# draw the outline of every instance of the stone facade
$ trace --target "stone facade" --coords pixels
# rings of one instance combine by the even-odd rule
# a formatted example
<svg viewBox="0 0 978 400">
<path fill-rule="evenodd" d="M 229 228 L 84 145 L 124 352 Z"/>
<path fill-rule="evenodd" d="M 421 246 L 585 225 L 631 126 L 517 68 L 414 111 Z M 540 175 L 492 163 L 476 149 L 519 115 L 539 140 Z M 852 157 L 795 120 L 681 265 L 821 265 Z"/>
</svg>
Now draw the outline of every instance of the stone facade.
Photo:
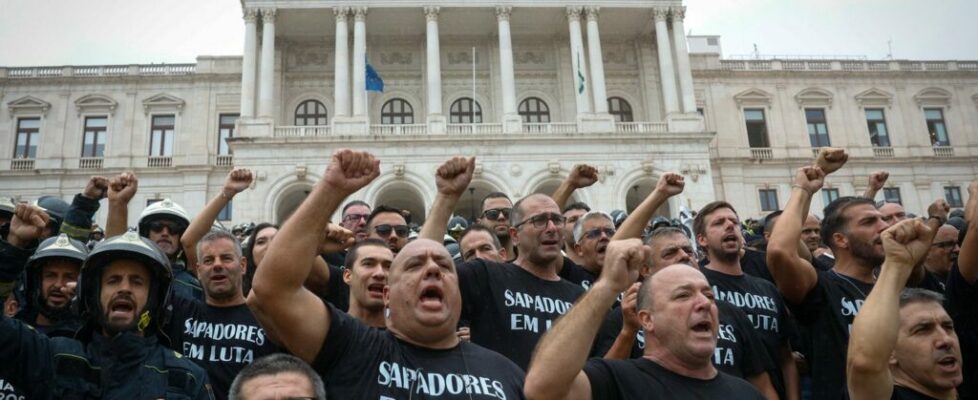
<svg viewBox="0 0 978 400">
<path fill-rule="evenodd" d="M 369 150 L 382 159 L 382 175 L 354 198 L 406 208 L 421 222 L 435 195 L 433 173 L 439 164 L 452 155 L 478 156 L 474 190 L 460 201 L 458 214 L 468 217 L 488 191 L 503 191 L 516 198 L 535 192 L 552 192 L 575 163 L 594 163 L 602 173 L 601 182 L 574 195 L 599 210 L 631 209 L 649 192 L 660 173 L 677 170 L 687 177 L 687 190 L 661 213 L 675 215 L 680 207 L 697 208 L 716 198 L 736 204 L 742 216 L 762 216 L 761 189 L 779 206 L 785 205 L 794 169 L 811 159 L 813 150 L 806 124 L 806 110 L 821 110 L 830 143 L 850 150 L 850 165 L 829 180 L 828 188 L 843 196 L 862 192 L 868 173 L 884 168 L 908 210 L 917 211 L 952 187 L 964 192 L 978 171 L 978 61 L 723 60 L 718 37 L 685 37 L 681 24 L 684 12 L 679 1 L 512 2 L 510 7 L 476 7 L 468 3 L 436 1 L 426 7 L 405 7 L 401 1 L 369 2 L 370 9 L 332 1 L 285 3 L 278 9 L 252 7 L 273 3 L 245 0 L 244 57 L 199 57 L 197 64 L 0 68 L 0 193 L 28 201 L 46 193 L 71 198 L 91 175 L 135 170 L 141 181 L 129 215 L 132 223 L 149 200 L 170 197 L 194 213 L 219 192 L 224 177 L 233 164 L 257 170 L 256 184 L 233 201 L 230 220 L 282 222 L 323 172 L 333 150 L 344 147 Z M 83 157 L 87 117 L 106 117 L 103 154 Z M 154 116 L 173 116 L 171 149 L 152 156 Z M 882 109 L 890 147 L 871 144 L 865 112 Z M 355 90 L 366 77 L 356 61 L 360 53 L 385 81 L 384 93 Z M 763 110 L 767 146 L 749 143 L 745 111 Z M 400 99 L 410 106 L 411 120 L 403 124 L 385 124 L 385 105 Z M 38 118 L 36 154 L 24 159 L 22 121 Z M 934 146 L 924 113 L 940 110 L 948 137 Z M 221 117 L 238 116 L 228 154 L 220 152 Z M 549 121 L 531 120 L 522 106 L 535 98 L 547 105 Z M 471 110 L 453 115 L 453 108 L 472 96 L 481 108 L 481 123 L 470 123 Z M 624 99 L 631 109 L 630 119 L 621 115 L 603 97 Z M 316 114 L 310 100 L 318 101 L 327 116 L 319 123 L 296 114 Z M 812 209 L 824 204 L 818 196 Z M 105 209 L 96 218 L 104 223 Z"/>
</svg>

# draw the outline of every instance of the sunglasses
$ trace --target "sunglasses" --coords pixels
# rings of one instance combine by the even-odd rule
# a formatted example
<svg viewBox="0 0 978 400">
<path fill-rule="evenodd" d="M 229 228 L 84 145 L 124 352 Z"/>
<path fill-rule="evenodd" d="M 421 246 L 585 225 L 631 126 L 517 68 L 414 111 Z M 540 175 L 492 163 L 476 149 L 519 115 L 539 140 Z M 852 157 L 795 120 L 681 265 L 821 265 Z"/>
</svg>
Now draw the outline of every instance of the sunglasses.
<svg viewBox="0 0 978 400">
<path fill-rule="evenodd" d="M 166 227 L 170 234 L 179 235 L 183 233 L 186 228 L 184 225 L 169 221 L 153 221 L 148 223 L 148 227 L 151 232 L 157 233 L 161 232 Z"/>
<path fill-rule="evenodd" d="M 366 220 L 369 216 L 369 214 L 348 214 L 342 218 L 343 223 L 344 222 L 358 222 L 361 220 Z"/>
<path fill-rule="evenodd" d="M 515 225 L 514 228 L 518 228 L 528 223 L 532 223 L 535 228 L 541 229 L 546 227 L 549 222 L 553 222 L 556 227 L 562 227 L 566 223 L 566 219 L 563 215 L 554 213 L 543 213 L 529 218 Z"/>
<path fill-rule="evenodd" d="M 495 220 L 501 216 L 508 219 L 511 213 L 512 208 L 496 208 L 494 209 L 489 209 L 484 211 L 483 214 L 484 217 L 491 220 Z"/>
<path fill-rule="evenodd" d="M 409 227 L 406 225 L 400 225 L 382 224 L 374 227 L 375 232 L 382 237 L 388 237 L 393 231 L 399 237 L 407 237 L 409 232 Z"/>
<path fill-rule="evenodd" d="M 612 228 L 597 228 L 586 231 L 584 235 L 587 239 L 595 239 L 599 238 L 603 234 L 609 238 L 613 237 L 617 231 Z"/>
</svg>

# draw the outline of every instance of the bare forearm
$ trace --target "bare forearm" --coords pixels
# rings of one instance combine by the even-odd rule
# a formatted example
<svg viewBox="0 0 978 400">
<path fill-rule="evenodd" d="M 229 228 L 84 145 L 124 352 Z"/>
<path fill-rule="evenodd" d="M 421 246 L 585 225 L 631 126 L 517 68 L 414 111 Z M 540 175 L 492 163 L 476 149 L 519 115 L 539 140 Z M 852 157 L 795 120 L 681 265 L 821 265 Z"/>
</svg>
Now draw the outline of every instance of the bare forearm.
<svg viewBox="0 0 978 400">
<path fill-rule="evenodd" d="M 105 229 L 105 237 L 110 237 L 122 234 L 127 231 L 128 219 L 128 202 L 116 202 L 110 201 L 108 209 L 107 221 Z"/>
<path fill-rule="evenodd" d="M 565 181 L 560 184 L 560 185 L 553 193 L 552 197 L 555 202 L 562 211 L 565 206 L 567 202 L 571 197 L 576 188 L 572 186 L 569 182 Z"/>
<path fill-rule="evenodd" d="M 873 371 L 883 371 L 888 369 L 888 361 L 895 346 L 899 327 L 899 294 L 906 282 L 911 269 L 884 261 L 881 272 L 874 287 L 854 321 L 850 340 L 848 361 L 850 369 L 855 368 Z"/>
<path fill-rule="evenodd" d="M 312 268 L 303 285 L 312 292 L 318 295 L 327 293 L 329 281 L 331 277 L 329 267 L 323 258 L 318 255 L 314 257 Z"/>
<path fill-rule="evenodd" d="M 816 278 L 813 267 L 799 255 L 798 247 L 801 239 L 802 217 L 807 215 L 811 194 L 803 188 L 793 187 L 791 195 L 783 213 L 774 226 L 768 245 L 768 268 L 777 285 L 787 296 L 792 303 L 798 303 L 813 285 Z"/>
<path fill-rule="evenodd" d="M 196 246 L 200 239 L 209 232 L 220 212 L 229 203 L 230 199 L 223 191 L 208 202 L 202 211 L 195 216 L 181 237 L 181 243 L 186 253 L 192 253 L 196 251 Z"/>
<path fill-rule="evenodd" d="M 878 192 L 878 190 L 874 188 L 870 187 L 869 186 L 863 194 L 862 197 L 874 200 Z"/>
<path fill-rule="evenodd" d="M 968 284 L 974 284 L 978 277 L 978 221 L 973 220 L 969 222 L 968 230 L 961 246 L 958 260 L 960 273 Z"/>
<path fill-rule="evenodd" d="M 787 343 L 782 346 L 780 363 L 781 367 L 787 400 L 800 400 L 800 381 L 797 367 L 790 347 Z"/>
<path fill-rule="evenodd" d="M 456 196 L 439 193 L 436 197 L 428 216 L 421 230 L 419 237 L 433 240 L 440 243 L 444 240 L 447 229 L 448 222 L 459 198 Z"/>
<path fill-rule="evenodd" d="M 637 332 L 625 329 L 624 328 L 616 338 L 612 346 L 606 353 L 603 358 L 608 359 L 626 359 L 630 357 L 632 348 L 633 347 Z"/>
<path fill-rule="evenodd" d="M 668 200 L 668 196 L 658 191 L 653 191 L 626 219 L 618 229 L 612 240 L 616 240 L 640 237 L 655 211 L 660 207 Z"/>
</svg>

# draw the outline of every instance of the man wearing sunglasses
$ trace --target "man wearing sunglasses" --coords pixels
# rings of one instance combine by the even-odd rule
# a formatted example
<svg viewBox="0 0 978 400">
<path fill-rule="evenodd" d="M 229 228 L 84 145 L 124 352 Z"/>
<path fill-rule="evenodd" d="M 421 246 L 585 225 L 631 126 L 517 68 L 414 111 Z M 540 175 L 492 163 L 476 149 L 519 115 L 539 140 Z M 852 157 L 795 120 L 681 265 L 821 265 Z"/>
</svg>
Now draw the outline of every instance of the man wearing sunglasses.
<svg viewBox="0 0 978 400">
<path fill-rule="evenodd" d="M 584 292 L 583 288 L 559 277 L 556 270 L 562 263 L 563 228 L 567 221 L 555 201 L 546 195 L 534 194 L 521 199 L 513 206 L 510 218 L 510 237 L 518 252 L 516 259 L 510 263 L 497 263 L 480 259 L 471 260 L 457 267 L 462 301 L 461 319 L 470 322 L 471 342 L 502 354 L 525 370 L 528 366 L 532 352 L 537 343 L 559 317 L 568 312 L 574 303 Z M 445 162 L 436 172 L 437 196 L 419 237 L 438 241 L 444 236 L 447 222 L 459 199 L 470 183 L 475 167 L 475 158 L 456 157 Z"/>
<path fill-rule="evenodd" d="M 481 207 L 482 213 L 476 222 L 488 228 L 494 232 L 499 240 L 509 258 L 514 256 L 514 244 L 511 239 L 510 234 L 510 217 L 512 213 L 513 203 L 507 195 L 501 192 L 492 192 L 483 198 Z"/>
<path fill-rule="evenodd" d="M 387 243 L 388 247 L 395 255 L 407 244 L 407 240 L 410 230 L 404 217 L 400 210 L 388 206 L 382 205 L 374 209 L 369 216 L 367 220 L 367 230 L 370 238 L 378 239 Z"/>
<path fill-rule="evenodd" d="M 574 244 L 573 251 L 580 262 L 576 265 L 565 265 L 560 273 L 561 277 L 581 286 L 587 291 L 599 275 L 604 262 L 604 258 L 607 247 L 616 230 L 613 222 L 610 216 L 600 211 L 593 211 L 586 214 L 578 220 L 572 229 Z"/>
<path fill-rule="evenodd" d="M 943 294 L 945 291 L 945 285 L 952 267 L 957 260 L 960 249 L 958 242 L 959 231 L 955 227 L 945 224 L 939 228 L 923 263 L 926 272 L 924 280 L 920 286 Z"/>
</svg>

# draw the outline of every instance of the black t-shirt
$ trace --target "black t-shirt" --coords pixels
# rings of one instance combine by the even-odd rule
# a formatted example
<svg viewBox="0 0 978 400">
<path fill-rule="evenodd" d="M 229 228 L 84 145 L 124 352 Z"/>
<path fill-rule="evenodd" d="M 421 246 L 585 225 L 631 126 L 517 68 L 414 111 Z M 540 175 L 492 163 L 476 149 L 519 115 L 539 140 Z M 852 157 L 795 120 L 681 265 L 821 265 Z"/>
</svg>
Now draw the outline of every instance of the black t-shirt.
<svg viewBox="0 0 978 400">
<path fill-rule="evenodd" d="M 766 252 L 747 248 L 744 255 L 740 260 L 741 268 L 746 274 L 766 280 L 773 284 L 774 280 L 767 266 L 766 256 Z"/>
<path fill-rule="evenodd" d="M 529 363 L 533 350 L 540 339 L 559 317 L 567 313 L 575 301 L 585 292 L 582 288 L 565 280 L 553 281 L 541 279 L 513 263 L 502 264 L 476 259 L 465 263 L 458 267 L 459 282 L 463 303 L 461 319 L 469 322 L 472 342 L 504 355 L 525 370 Z"/>
<path fill-rule="evenodd" d="M 452 349 L 438 350 L 419 347 L 397 339 L 390 331 L 370 327 L 327 304 L 331 315 L 331 324 L 324 343 L 312 366 L 322 376 L 326 386 L 328 398 L 345 399 L 523 399 L 524 373 L 513 362 L 498 354 L 472 343 L 462 341 Z"/>
<path fill-rule="evenodd" d="M 953 320 L 959 341 L 962 358 L 962 370 L 964 381 L 958 388 L 960 399 L 978 399 L 978 282 L 970 284 L 965 280 L 956 264 L 949 273 L 946 288 L 945 308 Z"/>
<path fill-rule="evenodd" d="M 603 358 L 613 345 L 620 333 L 623 326 L 623 317 L 621 308 L 617 305 L 607 313 L 603 322 L 596 336 L 591 349 L 590 357 L 596 357 Z M 644 330 L 640 328 L 637 332 L 635 340 L 630 351 L 629 358 L 636 358 L 640 357 L 644 354 L 645 342 Z"/>
<path fill-rule="evenodd" d="M 890 399 L 893 400 L 939 400 L 929 396 L 918 392 L 912 389 L 896 385 L 894 385 L 892 394 Z"/>
<path fill-rule="evenodd" d="M 335 266 L 345 266 L 345 259 L 347 254 L 347 250 L 343 250 L 343 251 L 325 254 L 320 255 L 328 265 Z"/>
<path fill-rule="evenodd" d="M 218 307 L 210 306 L 205 303 L 174 297 L 172 301 L 173 307 L 173 316 L 166 330 L 174 349 L 206 370 L 210 379 L 216 399 L 226 398 L 232 382 L 239 371 L 260 357 L 281 351 L 279 347 L 271 342 L 246 304 L 228 307 Z"/>
<path fill-rule="evenodd" d="M 344 267 L 328 264 L 330 273 L 330 277 L 325 295 L 320 297 L 332 304 L 345 313 L 349 310 L 349 303 L 350 289 L 343 279 Z"/>
<path fill-rule="evenodd" d="M 672 399 L 678 400 L 689 399 L 735 399 L 740 400 L 763 399 L 762 395 L 746 381 L 720 372 L 713 378 L 705 380 L 682 376 L 664 368 L 648 358 L 640 358 L 625 360 L 606 360 L 594 358 L 588 361 L 583 369 L 590 382 L 593 399 Z"/>
<path fill-rule="evenodd" d="M 815 268 L 819 270 L 827 271 L 831 270 L 834 266 L 835 262 L 834 258 L 824 254 L 813 258 L 813 262 L 812 263 Z"/>
<path fill-rule="evenodd" d="M 765 350 L 771 361 L 767 366 L 772 382 L 781 396 L 785 396 L 785 389 L 783 377 L 779 362 L 781 349 L 793 331 L 787 309 L 776 286 L 770 282 L 752 275 L 730 275 L 703 267 L 702 271 L 713 288 L 714 294 L 718 301 L 727 302 L 741 309 L 746 313 L 763 344 Z"/>
<path fill-rule="evenodd" d="M 852 328 L 852 323 L 873 286 L 833 271 L 817 271 L 817 283 L 800 304 L 789 306 L 798 322 L 811 330 L 812 350 L 807 360 L 812 377 L 812 395 L 814 400 L 837 400 L 846 398 L 846 359 L 849 335 Z"/>
<path fill-rule="evenodd" d="M 943 279 L 936 274 L 929 271 L 925 270 L 923 280 L 916 286 L 923 289 L 930 290 L 941 294 L 945 294 L 946 290 L 946 279 Z"/>
<path fill-rule="evenodd" d="M 558 275 L 563 279 L 568 281 L 576 285 L 580 285 L 585 291 L 589 289 L 598 278 L 599 276 L 589 271 L 582 266 L 575 263 L 567 257 L 564 257 L 563 265 Z"/>
</svg>

